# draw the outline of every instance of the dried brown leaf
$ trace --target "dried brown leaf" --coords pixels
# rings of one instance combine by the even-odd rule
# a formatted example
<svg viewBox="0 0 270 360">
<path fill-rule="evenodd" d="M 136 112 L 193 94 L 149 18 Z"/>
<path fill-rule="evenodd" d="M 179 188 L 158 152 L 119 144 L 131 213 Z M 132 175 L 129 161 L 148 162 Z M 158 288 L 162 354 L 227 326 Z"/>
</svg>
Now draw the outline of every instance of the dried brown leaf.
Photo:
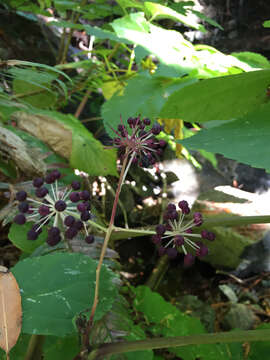
<svg viewBox="0 0 270 360">
<path fill-rule="evenodd" d="M 17 341 L 21 331 L 21 319 L 22 315 L 20 291 L 17 283 L 15 278 L 11 272 L 10 273 L 6 267 L 0 266 L 0 346 L 6 353 L 8 355 L 10 351 Z"/>
</svg>

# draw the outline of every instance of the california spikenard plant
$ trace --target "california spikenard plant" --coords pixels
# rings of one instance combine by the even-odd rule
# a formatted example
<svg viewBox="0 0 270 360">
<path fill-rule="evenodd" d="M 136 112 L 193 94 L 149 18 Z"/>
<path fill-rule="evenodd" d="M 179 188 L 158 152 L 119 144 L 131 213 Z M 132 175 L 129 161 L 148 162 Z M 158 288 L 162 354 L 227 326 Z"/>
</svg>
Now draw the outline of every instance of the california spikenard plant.
<svg viewBox="0 0 270 360">
<path fill-rule="evenodd" d="M 132 164 L 140 166 L 152 166 L 157 162 L 166 144 L 163 140 L 159 140 L 155 137 L 162 131 L 162 127 L 157 123 L 152 126 L 149 119 L 137 117 L 129 118 L 125 124 L 122 119 L 114 133 L 113 145 L 117 148 L 121 165 L 121 169 L 109 224 L 105 236 L 96 270 L 95 287 L 92 307 L 87 318 L 77 319 L 76 324 L 81 336 L 81 349 L 74 359 L 79 360 L 104 359 L 111 354 L 140 350 L 171 347 L 193 344 L 208 344 L 222 342 L 264 340 L 270 337 L 268 333 L 253 331 L 233 333 L 207 334 L 197 336 L 183 337 L 158 338 L 131 342 L 120 342 L 98 345 L 90 341 L 95 324 L 95 318 L 101 298 L 102 275 L 101 270 L 111 236 L 114 231 L 120 231 L 114 225 L 115 216 L 121 190 L 129 169 Z M 63 240 L 67 242 L 68 248 L 72 251 L 70 241 L 82 232 L 85 243 L 92 244 L 95 240 L 89 229 L 95 224 L 91 211 L 91 202 L 89 190 L 82 190 L 79 182 L 74 181 L 68 186 L 60 186 L 61 174 L 57 169 L 43 177 L 35 178 L 32 183 L 32 192 L 21 190 L 15 194 L 18 205 L 18 213 L 14 218 L 14 222 L 21 227 L 27 222 L 31 222 L 32 226 L 27 235 L 28 241 L 35 241 L 46 226 L 48 233 L 46 241 L 49 246 L 53 247 Z M 205 224 L 201 213 L 196 212 L 191 215 L 191 210 L 187 201 L 181 200 L 177 205 L 169 203 L 163 215 L 163 223 L 155 226 L 155 231 L 145 231 L 145 234 L 152 235 L 152 241 L 157 247 L 158 252 L 161 257 L 174 258 L 180 253 L 184 254 L 183 266 L 192 266 L 196 257 L 203 258 L 208 254 L 207 242 L 215 241 L 215 233 L 200 227 Z M 32 347 L 39 347 L 38 343 L 29 345 L 29 353 L 33 353 Z M 34 360 L 33 356 L 27 355 L 27 359 Z M 129 229 L 124 230 L 128 233 Z"/>
</svg>

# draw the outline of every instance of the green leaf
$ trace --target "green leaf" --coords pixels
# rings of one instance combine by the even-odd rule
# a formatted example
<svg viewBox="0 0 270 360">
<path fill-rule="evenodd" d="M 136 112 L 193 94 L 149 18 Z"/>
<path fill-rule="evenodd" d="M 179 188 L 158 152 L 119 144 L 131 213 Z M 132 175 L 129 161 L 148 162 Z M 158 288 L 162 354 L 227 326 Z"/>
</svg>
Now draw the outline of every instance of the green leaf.
<svg viewBox="0 0 270 360">
<path fill-rule="evenodd" d="M 14 79 L 13 84 L 13 90 L 16 95 L 24 95 L 20 99 L 24 102 L 38 108 L 49 108 L 54 106 L 57 100 L 56 92 L 48 91 L 51 87 L 49 84 L 44 84 L 44 86 L 37 85 L 18 79 Z"/>
<path fill-rule="evenodd" d="M 198 11 L 191 9 L 190 10 L 190 11 L 202 20 L 210 24 L 211 25 L 216 27 L 220 29 L 220 30 L 224 30 L 224 28 L 222 26 L 212 19 L 208 17 L 202 13 Z"/>
<path fill-rule="evenodd" d="M 13 178 L 13 179 L 17 177 L 17 173 L 16 168 L 13 163 L 14 162 L 7 160 L 9 161 L 5 161 L 0 157 L 0 172 L 1 172 L 7 176 Z"/>
<path fill-rule="evenodd" d="M 79 343 L 79 338 L 77 334 L 72 336 L 67 336 L 63 338 L 56 337 L 52 336 L 47 336 L 45 340 L 45 343 L 43 347 L 44 351 L 44 360 L 72 360 L 78 354 L 80 350 Z"/>
<path fill-rule="evenodd" d="M 113 175 L 118 176 L 116 168 L 116 153 L 115 149 L 104 149 L 104 146 L 81 124 L 79 120 L 70 114 L 64 114 L 55 111 L 35 110 L 27 113 L 39 117 L 40 123 L 40 127 L 46 129 L 46 119 L 51 122 L 55 122 L 55 126 L 59 133 L 63 132 L 63 126 L 66 132 L 61 139 L 62 145 L 62 149 L 67 150 L 64 154 L 60 154 L 69 159 L 70 165 L 72 167 L 86 172 L 93 176 L 98 175 Z M 50 141 L 51 134 L 48 134 L 49 138 L 43 140 L 49 143 Z M 46 130 L 41 133 L 46 137 Z M 60 125 L 59 130 L 57 129 L 58 123 Z M 23 120 L 27 122 L 27 117 Z"/>
<path fill-rule="evenodd" d="M 270 67 L 270 63 L 266 57 L 260 54 L 252 52 L 235 52 L 231 54 L 231 55 L 235 57 L 239 60 L 246 63 L 252 67 L 255 68 L 269 69 Z"/>
<path fill-rule="evenodd" d="M 29 334 L 38 334 L 60 336 L 62 337 L 77 332 L 72 323 L 72 319 L 80 312 L 91 308 L 94 298 L 96 262 L 87 256 L 76 253 L 55 253 L 40 257 L 28 258 L 16 264 L 12 271 L 19 285 L 22 297 L 23 317 L 22 332 Z M 104 314 L 110 310 L 116 296 L 117 291 L 115 283 L 115 275 L 104 265 L 101 272 L 100 295 L 100 299 L 95 316 L 95 320 L 100 319 Z"/>
<path fill-rule="evenodd" d="M 205 28 L 201 25 L 196 22 L 193 17 L 188 16 L 181 14 L 170 8 L 165 6 L 158 3 L 150 2 L 144 2 L 145 12 L 147 16 L 151 18 L 150 21 L 163 19 L 170 19 L 183 24 L 194 29 L 199 30 L 203 32 L 206 32 Z"/>
<path fill-rule="evenodd" d="M 147 324 L 155 323 L 157 325 L 148 326 L 148 331 L 150 331 L 156 336 L 162 336 L 166 337 L 173 336 L 183 336 L 187 335 L 205 333 L 205 330 L 199 319 L 191 317 L 183 313 L 170 303 L 165 301 L 158 293 L 154 293 L 147 286 L 139 286 L 134 291 L 136 295 L 134 302 L 135 309 L 143 313 L 146 319 Z M 230 349 L 227 345 L 212 344 L 210 345 L 195 345 L 182 347 L 170 348 L 169 351 L 186 360 L 194 360 L 200 358 L 210 360 L 224 360 L 233 359 L 230 355 Z M 241 343 L 238 347 L 238 352 L 241 351 Z"/>
<path fill-rule="evenodd" d="M 269 355 L 270 349 L 270 342 L 268 341 L 261 341 L 257 342 L 252 342 L 251 345 L 250 352 L 248 358 L 248 360 L 254 360 L 267 359 Z M 266 324 L 261 324 L 261 325 L 256 328 L 258 329 L 270 329 L 270 324 L 268 323 L 264 323 Z"/>
<path fill-rule="evenodd" d="M 212 120 L 227 120 L 238 117 L 258 108 L 258 106 L 268 101 L 266 93 L 268 87 L 270 83 L 270 70 L 261 70 L 235 75 L 203 80 L 177 91 L 170 96 L 161 111 L 160 116 L 163 118 L 178 118 L 188 122 L 204 122 Z"/>
<path fill-rule="evenodd" d="M 79 353 L 78 334 L 62 338 L 51 336 L 47 336 L 44 343 L 43 348 L 43 360 L 71 360 Z M 24 360 L 28 347 L 31 336 L 26 334 L 21 334 L 16 344 L 12 349 L 10 353 L 10 358 L 13 360 Z M 0 349 L 0 360 L 6 360 L 6 356 L 3 350 Z"/>
<path fill-rule="evenodd" d="M 48 235 L 46 230 L 44 229 L 42 233 L 40 235 L 37 240 L 33 241 L 27 239 L 27 232 L 31 229 L 34 224 L 35 223 L 27 223 L 23 225 L 19 225 L 14 223 L 12 223 L 11 227 L 10 227 L 8 236 L 11 242 L 18 248 L 27 253 L 31 253 L 37 248 L 44 243 Z"/>
<path fill-rule="evenodd" d="M 264 21 L 263 26 L 264 27 L 268 28 L 269 26 L 270 28 L 270 20 L 266 20 L 268 21 Z"/>
<path fill-rule="evenodd" d="M 269 121 L 270 111 L 270 103 L 268 103 L 238 119 L 206 130 L 202 130 L 196 135 L 180 142 L 189 149 L 202 149 L 211 152 L 220 153 L 227 157 L 250 165 L 254 167 L 262 168 L 270 170 L 270 161 L 267 155 L 267 151 L 270 139 L 270 125 Z"/>
<path fill-rule="evenodd" d="M 178 69 L 178 74 L 182 75 L 186 74 L 197 68 L 190 59 L 194 51 L 193 45 L 186 40 L 184 38 L 180 33 L 172 30 L 166 30 L 152 24 L 146 20 L 143 13 L 133 13 L 131 14 L 115 20 L 110 24 L 119 38 L 123 38 L 130 41 L 132 43 L 141 46 L 151 54 L 156 55 L 161 62 L 167 65 L 172 66 Z"/>
<path fill-rule="evenodd" d="M 164 78 L 151 75 L 147 73 L 143 73 L 138 75 L 129 81 L 123 95 L 114 94 L 114 96 L 108 101 L 103 104 L 101 113 L 104 120 L 104 125 L 106 130 L 110 136 L 114 134 L 111 128 L 116 128 L 120 121 L 120 115 L 125 122 L 130 116 L 140 115 L 143 117 L 148 117 L 151 119 L 157 118 L 162 107 L 165 103 L 168 96 L 176 90 L 184 87 L 191 83 L 196 82 L 196 79 L 182 79 L 176 80 L 172 78 Z"/>
</svg>

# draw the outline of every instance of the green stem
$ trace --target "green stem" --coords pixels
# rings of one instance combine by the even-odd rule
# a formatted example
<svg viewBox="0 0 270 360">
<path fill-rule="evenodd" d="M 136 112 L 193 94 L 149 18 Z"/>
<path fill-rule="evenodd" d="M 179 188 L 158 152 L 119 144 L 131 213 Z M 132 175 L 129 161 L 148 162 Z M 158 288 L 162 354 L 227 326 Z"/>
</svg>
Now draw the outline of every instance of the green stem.
<svg viewBox="0 0 270 360">
<path fill-rule="evenodd" d="M 253 224 L 257 224 L 270 223 L 270 215 L 263 215 L 261 216 L 222 216 L 207 218 L 206 217 L 204 221 L 203 226 L 208 228 L 220 226 L 225 227 L 241 226 Z M 115 227 L 111 237 L 115 240 L 122 239 L 129 237 L 149 236 L 157 233 L 153 230 L 139 229 L 130 229 Z"/>
<path fill-rule="evenodd" d="M 270 223 L 270 215 L 252 216 L 239 216 L 236 215 L 232 216 L 218 216 L 207 218 L 205 218 L 204 225 L 207 227 L 226 226 L 231 227 L 236 226 L 240 226 L 252 224 L 257 224 Z"/>
<path fill-rule="evenodd" d="M 59 52 L 60 56 L 59 57 L 60 61 L 58 62 L 63 63 L 67 60 L 66 59 L 67 55 L 69 46 L 71 41 L 74 30 L 75 29 L 70 29 L 66 41 L 62 41 L 64 42 L 64 45 L 61 50 L 62 53 Z M 80 15 L 80 13 L 75 14 L 74 12 L 71 17 L 71 20 L 72 24 L 76 24 L 79 19 Z M 78 6 L 82 8 L 83 8 L 85 4 L 86 6 L 87 0 L 82 0 L 80 4 Z"/>
<path fill-rule="evenodd" d="M 149 278 L 146 283 L 146 284 L 150 289 L 154 291 L 157 290 L 158 287 L 161 281 L 169 266 L 169 257 L 166 255 L 162 256 L 161 256 L 158 261 Z"/>
<path fill-rule="evenodd" d="M 102 265 L 108 245 L 114 226 L 114 222 L 118 203 L 122 185 L 124 181 L 125 177 L 125 173 L 127 166 L 128 160 L 128 156 L 126 153 L 123 163 L 120 175 L 116 192 L 113 205 L 110 221 L 101 251 L 101 253 L 97 267 L 96 271 L 96 275 L 95 292 L 94 299 L 92 307 L 84 337 L 83 341 L 85 349 L 89 349 L 90 346 L 89 341 L 89 336 L 93 323 L 95 314 L 99 299 L 99 293 L 100 273 Z"/>
<path fill-rule="evenodd" d="M 211 344 L 222 343 L 240 342 L 259 341 L 270 341 L 270 329 L 265 330 L 260 330 L 238 331 L 216 333 L 174 337 L 162 338 L 158 338 L 126 342 L 109 343 L 101 345 L 99 348 L 91 352 L 88 357 L 88 360 L 99 360 L 103 359 L 108 355 L 124 353 L 134 351 L 149 350 L 191 345 Z"/>
<path fill-rule="evenodd" d="M 43 335 L 32 335 L 29 342 L 28 347 L 24 360 L 42 360 L 43 356 L 43 352 L 42 350 L 45 339 L 45 336 Z"/>
</svg>

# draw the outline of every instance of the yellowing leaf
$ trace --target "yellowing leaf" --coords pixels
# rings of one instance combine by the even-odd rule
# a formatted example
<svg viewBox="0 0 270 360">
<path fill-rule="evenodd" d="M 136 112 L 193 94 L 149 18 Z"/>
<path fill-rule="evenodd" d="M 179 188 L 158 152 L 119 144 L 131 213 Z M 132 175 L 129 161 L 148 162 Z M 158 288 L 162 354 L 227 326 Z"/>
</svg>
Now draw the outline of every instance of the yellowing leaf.
<svg viewBox="0 0 270 360">
<path fill-rule="evenodd" d="M 10 273 L 6 267 L 0 266 L 0 346 L 6 353 L 8 358 L 9 353 L 12 348 L 16 343 L 21 331 L 21 319 L 22 315 L 20 291 L 17 283 L 15 278 L 11 272 Z"/>
<path fill-rule="evenodd" d="M 118 96 L 119 95 L 123 95 L 124 88 L 125 88 L 124 84 L 116 80 L 111 80 L 113 81 L 104 82 L 101 88 L 102 88 L 102 92 L 105 99 L 108 100 L 115 94 L 113 93 L 119 92 Z"/>
<path fill-rule="evenodd" d="M 164 128 L 165 132 L 170 133 L 171 133 L 172 129 L 174 132 L 174 136 L 175 140 L 182 140 L 183 138 L 183 120 L 179 119 L 159 119 L 159 120 L 164 126 Z M 175 151 L 177 156 L 180 158 L 182 157 L 182 148 L 183 148 L 181 144 L 177 143 L 176 145 L 176 149 Z"/>
</svg>

